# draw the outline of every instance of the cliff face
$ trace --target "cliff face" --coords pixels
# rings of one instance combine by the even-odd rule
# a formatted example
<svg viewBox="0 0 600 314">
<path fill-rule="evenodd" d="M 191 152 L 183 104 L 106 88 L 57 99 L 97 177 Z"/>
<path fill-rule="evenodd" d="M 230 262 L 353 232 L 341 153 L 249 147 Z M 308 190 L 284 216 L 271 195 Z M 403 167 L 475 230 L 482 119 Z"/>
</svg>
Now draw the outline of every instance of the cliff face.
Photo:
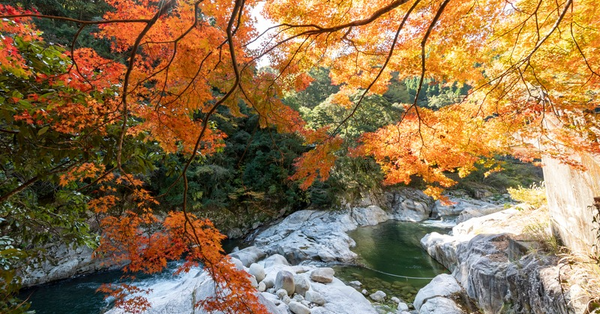
<svg viewBox="0 0 600 314">
<path fill-rule="evenodd" d="M 454 227 L 451 235 L 432 233 L 425 236 L 420 242 L 430 255 L 452 271 L 452 275 L 464 290 L 465 294 L 476 303 L 481 313 L 490 314 L 560 314 L 585 313 L 590 295 L 581 289 L 584 278 L 578 278 L 572 274 L 572 266 L 560 262 L 559 258 L 539 250 L 536 234 L 532 233 L 535 227 L 548 225 L 548 216 L 540 209 L 534 211 L 512 208 L 494 214 L 471 219 Z"/>
<path fill-rule="evenodd" d="M 553 231 L 570 250 L 585 255 L 598 254 L 598 247 L 599 243 L 596 231 L 599 226 L 591 222 L 597 210 L 593 205 L 595 197 L 600 197 L 600 158 L 585 154 L 573 157 L 585 167 L 586 171 L 576 170 L 550 157 L 543 157 L 543 171 L 546 184 L 548 204 Z"/>
</svg>

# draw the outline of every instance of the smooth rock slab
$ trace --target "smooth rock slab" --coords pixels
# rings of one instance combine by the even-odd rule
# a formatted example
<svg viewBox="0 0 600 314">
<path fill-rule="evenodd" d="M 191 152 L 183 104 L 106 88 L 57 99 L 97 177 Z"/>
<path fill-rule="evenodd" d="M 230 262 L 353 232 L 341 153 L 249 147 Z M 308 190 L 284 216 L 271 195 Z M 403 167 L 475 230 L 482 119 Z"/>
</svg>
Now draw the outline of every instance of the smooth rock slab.
<svg viewBox="0 0 600 314">
<path fill-rule="evenodd" d="M 230 254 L 230 256 L 239 259 L 243 264 L 246 267 L 250 266 L 253 263 L 265 257 L 266 253 L 261 249 L 255 246 L 251 246 Z"/>
<path fill-rule="evenodd" d="M 332 283 L 335 272 L 332 268 L 326 268 L 328 267 L 324 268 L 319 268 L 315 270 L 313 270 L 309 278 L 313 281 L 321 283 Z"/>
</svg>

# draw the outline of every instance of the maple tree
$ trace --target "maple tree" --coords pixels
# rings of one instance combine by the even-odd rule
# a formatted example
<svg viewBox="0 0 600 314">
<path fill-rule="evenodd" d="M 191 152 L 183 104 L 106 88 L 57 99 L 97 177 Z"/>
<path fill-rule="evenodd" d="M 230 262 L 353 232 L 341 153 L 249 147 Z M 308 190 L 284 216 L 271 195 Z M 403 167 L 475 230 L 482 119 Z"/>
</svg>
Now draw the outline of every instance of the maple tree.
<svg viewBox="0 0 600 314">
<path fill-rule="evenodd" d="M 0 201 L 9 202 L 41 180 L 51 178 L 70 191 L 92 189 L 96 192 L 87 205 L 103 218 L 104 237 L 99 250 L 131 261 L 131 270 L 157 271 L 168 260 L 187 254 L 190 263 L 201 262 L 219 283 L 227 284 L 231 293 L 219 295 L 222 299 L 205 303 L 206 308 L 262 311 L 247 282 L 234 276 L 217 243 L 220 238 L 212 225 L 188 212 L 188 168 L 200 156 L 211 155 L 223 148 L 225 133 L 215 126 L 213 117 L 218 108 L 227 108 L 233 116 L 242 116 L 241 100 L 259 116 L 259 126 L 297 134 L 314 147 L 296 162 L 297 172 L 293 177 L 306 189 L 316 180 L 326 180 L 336 160 L 335 152 L 343 147 L 339 132 L 371 95 L 385 93 L 391 78 L 416 82 L 415 100 L 405 104 L 399 120 L 361 137 L 361 145 L 352 150 L 354 156 L 373 156 L 385 171 L 387 184 L 408 183 L 415 174 L 430 184 L 426 193 L 440 198 L 442 189 L 455 184 L 446 174 L 457 170 L 462 177 L 475 169 L 477 162 L 493 165 L 495 154 L 514 154 L 527 159 L 546 153 L 577 166 L 569 156 L 572 151 L 600 153 L 597 109 L 599 23 L 595 1 L 498 0 L 288 1 L 266 1 L 262 12 L 276 24 L 259 34 L 251 12 L 260 2 L 241 0 L 105 1 L 113 8 L 100 20 L 83 20 L 54 16 L 2 6 L 0 66 L 8 81 L 2 85 L 2 133 L 16 138 L 18 145 L 4 141 L 16 160 L 4 156 L 5 176 L 14 171 L 26 176 L 3 190 Z M 281 102 L 284 93 L 311 85 L 310 69 L 329 67 L 332 82 L 340 87 L 330 99 L 346 113 L 336 124 L 314 129 L 306 126 L 299 113 Z M 187 160 L 169 189 L 182 183 L 183 195 L 179 210 L 160 220 L 153 210 L 161 196 L 150 194 L 138 176 L 155 154 L 181 154 Z M 45 47 L 31 21 L 33 17 L 77 23 L 79 30 L 66 50 Z M 435 110 L 418 107 L 419 96 L 428 82 L 473 87 L 458 103 Z M 98 56 L 92 49 L 77 48 L 78 36 L 91 25 L 100 27 L 96 36 L 110 41 L 112 51 L 127 56 L 125 64 Z M 25 165 L 39 158 L 34 152 L 43 148 L 51 155 L 35 167 Z M 256 71 L 256 60 L 268 56 L 272 71 Z M 258 41 L 260 48 L 249 48 Z"/>
<path fill-rule="evenodd" d="M 418 107 L 416 98 L 405 106 L 404 115 L 397 124 L 382 128 L 373 134 L 365 134 L 356 155 L 372 155 L 385 170 L 387 183 L 409 182 L 412 175 L 420 175 L 430 184 L 429 194 L 440 198 L 441 188 L 456 184 L 444 172 L 458 170 L 461 177 L 473 170 L 475 163 L 488 163 L 495 154 L 516 154 L 523 158 L 538 157 L 541 150 L 574 165 L 568 154 L 574 151 L 598 152 L 598 119 L 595 113 L 598 76 L 594 51 L 598 42 L 597 22 L 590 18 L 597 10 L 592 1 L 415 1 L 401 0 L 383 2 L 377 8 L 370 2 L 343 1 L 334 4 L 314 0 L 292 12 L 286 9 L 292 2 L 280 1 L 267 4 L 264 11 L 282 24 L 273 27 L 275 44 L 264 48 L 279 51 L 273 65 L 281 72 L 307 70 L 316 64 L 330 68 L 333 82 L 341 86 L 336 102 L 353 110 L 344 119 L 351 117 L 367 95 L 384 93 L 391 77 L 418 79 L 417 95 L 428 81 L 455 82 L 472 86 L 470 92 L 455 105 L 434 112 Z M 353 103 L 347 98 L 361 90 L 361 98 Z"/>
</svg>

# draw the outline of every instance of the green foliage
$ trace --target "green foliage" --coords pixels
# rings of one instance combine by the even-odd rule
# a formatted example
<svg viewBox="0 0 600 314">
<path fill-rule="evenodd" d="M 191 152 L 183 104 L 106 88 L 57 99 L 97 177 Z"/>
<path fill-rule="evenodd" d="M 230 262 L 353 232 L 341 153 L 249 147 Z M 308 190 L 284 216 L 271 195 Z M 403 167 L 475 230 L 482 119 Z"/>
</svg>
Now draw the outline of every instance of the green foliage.
<svg viewBox="0 0 600 314">
<path fill-rule="evenodd" d="M 508 188 L 516 188 L 520 186 L 530 186 L 534 184 L 541 184 L 543 181 L 543 176 L 541 168 L 529 163 L 525 163 L 513 158 L 504 156 L 499 156 L 494 159 L 494 163 L 491 167 L 500 166 L 502 170 L 490 172 L 489 165 L 481 164 L 477 165 L 477 169 L 464 178 L 459 178 L 457 174 L 451 174 L 451 177 L 459 182 L 456 188 L 465 190 L 473 194 L 478 190 L 486 190 L 492 194 L 502 194 L 506 193 Z"/>
<path fill-rule="evenodd" d="M 302 108 L 307 108 L 311 109 L 317 106 L 324 101 L 331 95 L 339 91 L 339 86 L 332 85 L 329 75 L 329 70 L 324 68 L 316 68 L 311 70 L 309 74 L 314 80 L 304 91 L 288 95 L 284 98 L 284 102 L 292 108 L 299 110 Z"/>
<path fill-rule="evenodd" d="M 189 203 L 200 216 L 209 217 L 221 229 L 244 228 L 253 222 L 266 220 L 280 208 L 291 207 L 298 208 L 306 204 L 308 195 L 298 188 L 297 184 L 288 180 L 294 170 L 292 163 L 305 149 L 300 138 L 294 135 L 277 133 L 271 128 L 261 129 L 258 124 L 258 116 L 251 113 L 249 108 L 244 107 L 244 113 L 247 117 L 234 118 L 226 109 L 221 109 L 217 115 L 216 126 L 227 133 L 226 146 L 221 152 L 209 157 L 201 157 L 194 161 L 188 169 L 189 193 Z M 183 183 L 170 188 L 176 177 L 183 168 L 185 160 L 182 156 L 167 156 L 157 165 L 158 169 L 154 171 L 149 179 L 152 189 L 158 194 L 167 193 L 160 201 L 164 208 L 178 208 L 183 202 Z"/>
<path fill-rule="evenodd" d="M 465 85 L 461 85 L 455 82 L 451 84 L 443 82 L 437 82 L 429 78 L 425 78 L 421 90 L 417 99 L 417 105 L 421 107 L 438 108 L 462 101 L 467 94 L 471 86 Z M 395 74 L 390 82 L 388 90 L 383 96 L 391 103 L 396 103 L 413 104 L 418 87 L 419 81 L 417 77 L 404 80 L 399 82 Z"/>
<path fill-rule="evenodd" d="M 336 86 L 332 86 L 328 69 L 319 68 L 309 73 L 315 79 L 305 90 L 286 97 L 284 101 L 299 110 L 308 126 L 314 129 L 325 127 L 334 130 L 339 127 L 338 134 L 346 140 L 346 148 L 339 153 L 338 159 L 329 179 L 326 183 L 319 183 L 310 188 L 310 199 L 313 204 L 323 207 L 339 205 L 339 197 L 351 202 L 360 197 L 361 193 L 380 187 L 383 175 L 378 165 L 370 158 L 352 158 L 346 154 L 355 146 L 361 135 L 367 132 L 373 132 L 382 127 L 400 120 L 404 110 L 403 104 L 413 104 L 418 84 L 418 78 L 399 81 L 396 74 L 391 80 L 387 92 L 383 95 L 370 95 L 364 98 L 359 107 L 354 110 L 363 91 L 358 91 L 349 98 L 354 104 L 347 108 L 333 102 L 331 95 L 340 89 Z M 418 98 L 417 105 L 436 108 L 460 101 L 468 91 L 469 87 L 456 84 L 444 84 L 427 79 Z M 352 116 L 349 120 L 341 124 L 348 116 Z"/>
<path fill-rule="evenodd" d="M 335 168 L 328 182 L 330 189 L 329 193 L 332 204 L 338 205 L 340 197 L 347 202 L 351 203 L 361 198 L 363 193 L 380 189 L 384 176 L 378 164 L 371 158 L 355 158 L 347 156 L 342 156 L 337 160 Z"/>
<path fill-rule="evenodd" d="M 32 311 L 28 311 L 30 305 L 27 303 L 22 301 L 15 297 L 20 287 L 20 279 L 15 275 L 15 271 L 13 270 L 0 269 L 0 313 L 8 314 L 12 314 L 33 313 Z M 0 250 L 2 247 L 2 238 L 0 238 Z"/>
<path fill-rule="evenodd" d="M 35 8 L 40 14 L 65 17 L 83 20 L 89 20 L 100 19 L 111 7 L 103 0 L 15 0 L 1 0 L 0 3 L 20 6 L 24 8 Z M 79 32 L 79 27 L 76 23 L 50 19 L 36 19 L 34 22 L 39 30 L 43 31 L 43 36 L 46 42 L 53 43 L 65 47 L 70 47 L 75 36 Z M 104 39 L 99 39 L 94 35 L 98 30 L 98 25 L 89 25 L 78 36 L 75 48 L 84 47 L 93 48 L 98 54 L 104 57 L 116 56 L 110 52 L 110 42 Z"/>
<path fill-rule="evenodd" d="M 53 108 L 75 104 L 87 109 L 92 101 L 102 105 L 105 99 L 115 96 L 115 87 L 103 90 L 83 91 L 69 85 L 57 78 L 70 68 L 71 62 L 64 54 L 64 49 L 42 41 L 26 40 L 17 36 L 13 36 L 16 47 L 27 63 L 28 71 L 16 69 L 0 71 L 0 196 L 2 200 L 0 204 L 0 263 L 3 270 L 0 290 L 7 291 L 3 298 L 9 301 L 9 305 L 1 302 L 0 312 L 5 313 L 10 308 L 14 310 L 25 309 L 15 298 L 9 297 L 19 286 L 18 277 L 13 273 L 24 260 L 39 257 L 38 249 L 51 242 L 57 242 L 94 247 L 97 243 L 96 235 L 90 230 L 88 222 L 91 217 L 87 207 L 89 188 L 79 193 L 78 189 L 91 182 L 75 183 L 65 187 L 59 185 L 60 175 L 72 168 L 87 162 L 96 162 L 110 169 L 115 166 L 115 153 L 120 131 L 116 126 L 107 127 L 103 133 L 94 128 L 83 128 L 75 132 L 59 131 L 60 117 L 51 115 L 57 112 Z M 124 169 L 141 174 L 153 169 L 156 146 L 145 141 L 145 134 L 139 134 L 123 146 Z M 47 113 L 42 118 L 29 115 L 35 111 Z"/>
<path fill-rule="evenodd" d="M 339 135 L 348 140 L 356 140 L 361 135 L 366 132 L 372 132 L 385 125 L 399 120 L 404 109 L 398 103 L 391 103 L 381 96 L 376 95 L 372 95 L 364 98 L 359 108 L 352 115 L 353 108 L 345 108 L 337 104 L 331 102 L 330 97 L 312 109 L 305 107 L 301 107 L 300 110 L 309 127 L 316 129 L 327 126 L 333 129 L 340 125 L 344 119 L 352 114 L 351 119 L 341 126 Z M 350 99 L 355 103 L 359 100 L 360 94 L 358 93 Z"/>
</svg>

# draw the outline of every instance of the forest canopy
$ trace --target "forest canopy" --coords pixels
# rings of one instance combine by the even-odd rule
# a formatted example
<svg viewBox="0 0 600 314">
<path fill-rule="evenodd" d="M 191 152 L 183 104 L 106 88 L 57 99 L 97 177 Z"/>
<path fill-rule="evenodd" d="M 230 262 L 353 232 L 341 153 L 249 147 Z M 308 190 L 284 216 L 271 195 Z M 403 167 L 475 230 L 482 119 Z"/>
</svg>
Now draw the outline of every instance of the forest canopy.
<svg viewBox="0 0 600 314">
<path fill-rule="evenodd" d="M 207 208 L 231 208 L 232 203 L 248 212 L 253 202 L 281 206 L 309 202 L 305 191 L 325 183 L 333 168 L 364 161 L 363 169 L 382 169 L 384 184 L 408 184 L 417 176 L 427 184 L 426 193 L 439 199 L 443 190 L 457 183 L 448 174 L 456 171 L 463 178 L 482 164 L 496 172 L 496 155 L 512 155 L 529 161 L 545 153 L 577 168 L 572 152 L 600 153 L 598 119 L 599 58 L 598 7 L 593 0 L 502 0 L 288 1 L 218 0 L 54 1 L 23 0 L 0 5 L 0 230 L 0 266 L 4 267 L 2 289 L 9 296 L 14 289 L 14 270 L 33 244 L 56 237 L 98 247 L 97 253 L 128 262 L 127 270 L 153 272 L 165 267 L 167 259 L 187 258 L 184 269 L 201 263 L 223 287 L 213 300 L 202 301 L 204 308 L 235 313 L 264 310 L 253 295 L 249 282 L 224 258 L 219 242 L 222 237 L 203 211 Z M 256 22 L 257 10 L 274 25 L 258 32 Z M 125 307 L 144 308 L 144 300 L 123 299 Z M 99 242 L 89 230 L 91 216 L 102 233 Z M 6 308 L 18 308 L 20 303 L 12 298 Z M 258 68 L 257 61 L 268 59 L 268 67 Z"/>
</svg>

